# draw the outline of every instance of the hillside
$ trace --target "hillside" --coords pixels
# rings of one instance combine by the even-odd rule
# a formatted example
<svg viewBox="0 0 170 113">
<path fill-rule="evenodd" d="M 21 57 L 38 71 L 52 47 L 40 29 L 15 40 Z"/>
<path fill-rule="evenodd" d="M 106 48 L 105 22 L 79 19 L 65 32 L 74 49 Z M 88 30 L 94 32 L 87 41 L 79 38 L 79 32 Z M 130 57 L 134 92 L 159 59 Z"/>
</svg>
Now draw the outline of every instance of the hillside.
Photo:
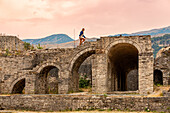
<svg viewBox="0 0 170 113">
<path fill-rule="evenodd" d="M 153 29 L 144 31 L 137 32 L 129 34 L 125 33 L 124 33 L 120 35 L 125 36 L 129 36 L 142 35 L 151 35 L 153 37 L 162 36 L 166 34 L 170 34 L 170 26 L 166 27 L 157 29 Z M 112 36 L 118 36 L 121 34 L 116 34 L 117 35 L 109 35 Z"/>
<path fill-rule="evenodd" d="M 165 35 L 158 37 L 154 37 L 151 39 L 152 43 L 152 47 L 154 50 L 153 55 L 154 53 L 154 57 L 156 57 L 157 52 L 162 48 L 170 45 L 170 34 L 165 34 Z"/>
<path fill-rule="evenodd" d="M 40 43 L 41 45 L 54 44 L 67 43 L 65 42 L 75 41 L 67 35 L 65 34 L 54 34 L 49 36 L 48 36 L 44 38 L 36 39 L 28 39 L 22 40 L 25 42 L 36 45 Z"/>
</svg>

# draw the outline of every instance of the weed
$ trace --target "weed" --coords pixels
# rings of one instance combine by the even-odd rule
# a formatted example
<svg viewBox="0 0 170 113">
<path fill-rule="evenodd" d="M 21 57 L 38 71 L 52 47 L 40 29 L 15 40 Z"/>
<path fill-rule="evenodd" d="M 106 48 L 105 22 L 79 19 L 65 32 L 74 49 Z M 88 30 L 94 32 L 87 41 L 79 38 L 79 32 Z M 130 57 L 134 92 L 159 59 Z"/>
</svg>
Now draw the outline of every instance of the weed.
<svg viewBox="0 0 170 113">
<path fill-rule="evenodd" d="M 68 92 L 68 94 L 73 93 L 75 92 L 72 90 Z"/>
<path fill-rule="evenodd" d="M 160 93 L 160 96 L 163 96 L 163 93 Z"/>
<path fill-rule="evenodd" d="M 98 109 L 98 111 L 106 111 L 103 109 Z"/>
<path fill-rule="evenodd" d="M 112 109 L 107 109 L 107 111 L 112 111 Z"/>
<path fill-rule="evenodd" d="M 108 95 L 106 94 L 102 95 L 106 98 Z"/>
<path fill-rule="evenodd" d="M 44 48 L 40 46 L 40 42 L 36 47 L 38 48 L 36 49 L 42 49 Z"/>
<path fill-rule="evenodd" d="M 145 108 L 146 113 L 147 112 L 150 112 L 150 109 L 149 108 Z"/>
<path fill-rule="evenodd" d="M 92 106 L 91 108 L 86 111 L 91 111 L 95 110 Z"/>
</svg>

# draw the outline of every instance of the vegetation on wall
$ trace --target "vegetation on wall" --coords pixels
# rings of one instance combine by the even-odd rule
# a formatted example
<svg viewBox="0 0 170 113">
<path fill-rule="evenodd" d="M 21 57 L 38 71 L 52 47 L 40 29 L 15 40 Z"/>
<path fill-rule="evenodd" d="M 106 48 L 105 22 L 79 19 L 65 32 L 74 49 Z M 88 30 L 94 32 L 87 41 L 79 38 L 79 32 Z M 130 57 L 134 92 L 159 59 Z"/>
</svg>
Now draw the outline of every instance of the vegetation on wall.
<svg viewBox="0 0 170 113">
<path fill-rule="evenodd" d="M 37 46 L 37 49 L 42 49 L 44 48 L 40 46 L 40 42 Z"/>
</svg>

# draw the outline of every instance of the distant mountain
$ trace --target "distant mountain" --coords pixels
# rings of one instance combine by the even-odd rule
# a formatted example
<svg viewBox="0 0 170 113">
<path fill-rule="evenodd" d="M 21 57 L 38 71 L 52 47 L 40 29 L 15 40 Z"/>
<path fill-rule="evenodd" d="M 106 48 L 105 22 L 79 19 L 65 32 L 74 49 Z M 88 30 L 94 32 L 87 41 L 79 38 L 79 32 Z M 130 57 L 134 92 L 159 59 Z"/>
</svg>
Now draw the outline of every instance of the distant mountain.
<svg viewBox="0 0 170 113">
<path fill-rule="evenodd" d="M 75 46 L 76 48 L 79 44 L 79 39 L 77 39 L 77 40 L 64 43 L 58 44 L 50 44 L 46 45 L 46 48 L 73 48 Z M 86 41 L 90 42 L 95 41 L 100 38 L 86 38 Z"/>
<path fill-rule="evenodd" d="M 54 34 L 49 36 L 48 36 L 44 38 L 36 39 L 24 39 L 23 41 L 28 43 L 36 45 L 40 43 L 41 45 L 54 44 L 67 43 L 65 42 L 75 41 L 67 35 L 65 34 Z"/>
<path fill-rule="evenodd" d="M 48 36 L 44 38 L 36 39 L 26 39 L 22 41 L 27 42 L 31 44 L 37 45 L 39 42 L 41 45 L 45 45 L 42 47 L 49 48 L 73 48 L 75 46 L 76 48 L 79 44 L 79 39 L 74 41 L 74 40 L 67 35 L 65 34 L 53 34 L 55 35 Z M 124 34 L 108 35 L 111 36 L 120 36 L 120 35 L 124 36 L 128 36 L 143 35 L 151 35 L 152 37 L 152 47 L 154 50 L 154 56 L 156 56 L 156 53 L 162 48 L 170 45 L 170 26 L 166 27 L 157 29 L 148 30 L 146 31 L 142 31 L 134 33 L 129 34 L 125 33 Z M 86 41 L 95 41 L 99 38 L 87 38 Z"/>
<path fill-rule="evenodd" d="M 154 29 L 145 31 L 135 32 L 137 33 L 125 34 L 127 33 L 122 34 L 110 35 L 111 36 L 121 36 L 119 35 L 125 36 L 129 36 L 142 35 L 151 35 L 152 37 L 159 36 L 163 36 L 165 34 L 170 34 L 170 26 L 166 27 L 157 29 Z"/>
</svg>

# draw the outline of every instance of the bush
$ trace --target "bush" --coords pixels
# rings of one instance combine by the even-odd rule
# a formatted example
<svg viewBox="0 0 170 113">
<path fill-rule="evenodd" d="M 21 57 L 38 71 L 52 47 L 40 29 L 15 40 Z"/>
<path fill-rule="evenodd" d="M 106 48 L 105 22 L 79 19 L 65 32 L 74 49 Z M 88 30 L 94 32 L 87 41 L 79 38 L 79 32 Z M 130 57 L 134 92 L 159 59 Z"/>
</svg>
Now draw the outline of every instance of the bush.
<svg viewBox="0 0 170 113">
<path fill-rule="evenodd" d="M 79 83 L 79 88 L 88 88 L 86 87 L 90 86 L 90 80 L 86 80 L 86 78 L 80 78 Z"/>
<path fill-rule="evenodd" d="M 44 48 L 40 46 L 40 42 L 37 47 L 37 49 L 42 49 Z"/>
<path fill-rule="evenodd" d="M 26 50 L 30 50 L 31 46 L 30 43 L 24 42 L 24 49 Z"/>
</svg>

